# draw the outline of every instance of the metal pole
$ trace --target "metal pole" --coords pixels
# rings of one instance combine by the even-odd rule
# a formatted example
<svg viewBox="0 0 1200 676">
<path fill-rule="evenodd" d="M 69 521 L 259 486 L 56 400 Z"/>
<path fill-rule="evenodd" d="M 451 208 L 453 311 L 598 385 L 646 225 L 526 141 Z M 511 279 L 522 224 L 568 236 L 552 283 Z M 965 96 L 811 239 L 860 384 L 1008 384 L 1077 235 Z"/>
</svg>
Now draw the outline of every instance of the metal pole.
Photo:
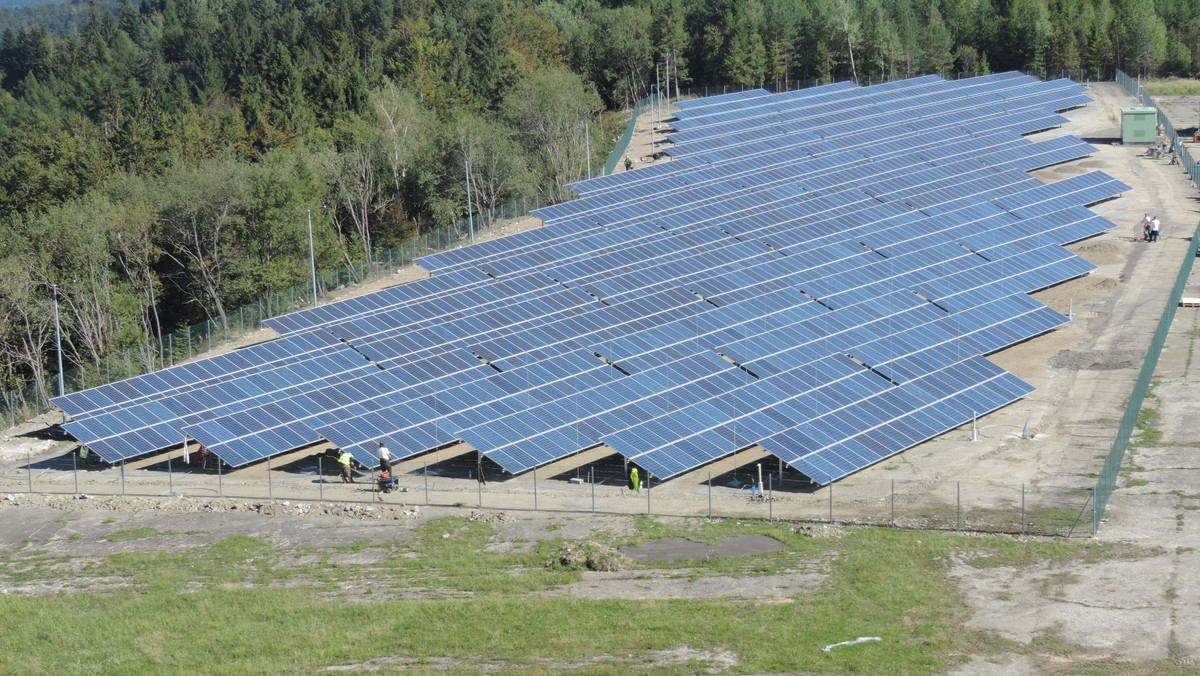
<svg viewBox="0 0 1200 676">
<path fill-rule="evenodd" d="M 323 478 L 322 461 L 322 457 L 318 455 L 318 474 L 319 496 L 319 500 L 323 503 Z"/>
<path fill-rule="evenodd" d="M 592 509 L 592 513 L 595 513 L 595 490 L 594 471 L 594 467 L 589 468 L 591 488 Z"/>
<path fill-rule="evenodd" d="M 32 477 L 31 458 L 31 454 L 29 449 L 27 447 L 27 471 L 28 487 L 28 491 L 31 495 L 33 493 L 32 488 Z"/>
<path fill-rule="evenodd" d="M 267 458 L 267 476 L 268 480 L 269 500 L 273 500 L 273 494 L 271 476 L 271 458 L 269 455 Z"/>
<path fill-rule="evenodd" d="M 534 500 L 534 511 L 538 511 L 538 500 L 537 479 L 537 475 L 536 466 L 533 469 L 533 478 Z"/>
<path fill-rule="evenodd" d="M 312 230 L 311 217 L 311 209 L 307 209 L 308 235 L 310 247 L 310 267 L 313 295 L 313 307 L 316 308 L 318 304 L 317 288 L 315 270 L 315 253 Z"/>
<path fill-rule="evenodd" d="M 894 478 L 891 481 L 891 527 L 894 528 L 895 526 L 895 501 Z"/>
<path fill-rule="evenodd" d="M 218 484 L 219 496 L 223 498 L 223 478 L 222 469 L 223 461 L 218 457 L 216 457 L 218 468 Z"/>
<path fill-rule="evenodd" d="M 424 477 L 425 499 L 425 505 L 427 506 L 430 504 L 429 499 L 429 485 L 428 480 L 427 461 L 423 459 L 423 473 Z"/>
<path fill-rule="evenodd" d="M 475 243 L 474 237 L 471 188 L 471 177 L 469 160 L 464 160 L 466 181 L 468 205 L 468 218 L 471 244 Z"/>
<path fill-rule="evenodd" d="M 78 487 L 77 456 L 77 452 L 72 452 L 73 467 L 74 483 L 74 490 L 75 494 L 79 494 Z"/>
<path fill-rule="evenodd" d="M 587 161 L 587 176 L 589 180 L 592 178 L 590 148 L 590 123 L 585 122 L 585 142 Z"/>
<path fill-rule="evenodd" d="M 712 517 L 712 482 L 711 471 L 709 471 L 708 476 L 708 516 L 710 520 Z"/>
<path fill-rule="evenodd" d="M 58 372 L 57 376 L 58 394 L 61 398 L 64 394 L 64 381 L 62 361 L 61 334 L 59 315 L 57 288 L 58 284 L 50 284 L 53 292 L 55 315 L 56 347 Z"/>
<path fill-rule="evenodd" d="M 828 497 L 829 517 L 829 523 L 832 524 L 833 522 L 833 483 L 831 477 L 826 476 L 829 480 L 829 493 Z"/>
<path fill-rule="evenodd" d="M 1025 486 L 1023 483 L 1021 486 L 1021 534 L 1023 537 L 1026 533 L 1026 507 Z"/>
<path fill-rule="evenodd" d="M 125 460 L 126 459 L 122 458 L 121 463 L 121 492 L 123 496 L 125 493 Z"/>
<path fill-rule="evenodd" d="M 769 515 L 769 522 L 773 522 L 773 475 L 769 474 L 768 477 L 768 481 L 769 491 L 768 495 Z"/>
<path fill-rule="evenodd" d="M 647 501 L 647 515 L 651 514 L 650 486 L 651 473 L 647 469 L 645 482 Z"/>
<path fill-rule="evenodd" d="M 961 526 L 961 483 L 959 480 L 956 484 L 956 530 L 959 530 Z"/>
<path fill-rule="evenodd" d="M 168 473 L 169 481 L 169 492 L 172 496 L 174 495 L 173 488 L 173 481 L 172 462 L 169 449 L 167 452 Z"/>
</svg>

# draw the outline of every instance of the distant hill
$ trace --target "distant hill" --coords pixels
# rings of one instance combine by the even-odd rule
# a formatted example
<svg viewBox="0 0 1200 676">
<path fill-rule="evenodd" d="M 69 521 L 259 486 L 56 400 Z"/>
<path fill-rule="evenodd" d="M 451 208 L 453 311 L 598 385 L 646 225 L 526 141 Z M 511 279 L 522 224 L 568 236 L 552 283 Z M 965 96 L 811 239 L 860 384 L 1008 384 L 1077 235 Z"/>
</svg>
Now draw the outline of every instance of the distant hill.
<svg viewBox="0 0 1200 676">
<path fill-rule="evenodd" d="M 86 0 L 68 0 L 59 2 L 40 0 L 0 0 L 0 33 L 9 28 L 14 30 L 35 25 L 45 25 L 53 35 L 62 35 L 78 31 L 83 24 L 91 4 L 102 10 L 110 11 L 116 15 L 122 0 L 94 0 L 93 4 Z"/>
</svg>

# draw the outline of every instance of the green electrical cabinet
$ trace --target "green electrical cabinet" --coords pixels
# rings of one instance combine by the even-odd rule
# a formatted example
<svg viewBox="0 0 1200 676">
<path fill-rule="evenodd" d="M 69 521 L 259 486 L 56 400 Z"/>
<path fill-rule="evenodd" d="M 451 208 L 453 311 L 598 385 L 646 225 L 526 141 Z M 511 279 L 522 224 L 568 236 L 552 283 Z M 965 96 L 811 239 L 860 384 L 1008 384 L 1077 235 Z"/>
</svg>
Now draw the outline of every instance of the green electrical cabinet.
<svg viewBox="0 0 1200 676">
<path fill-rule="evenodd" d="M 1155 108 L 1149 107 L 1130 107 L 1121 109 L 1122 117 L 1122 143 L 1154 143 L 1157 135 L 1157 112 Z"/>
</svg>

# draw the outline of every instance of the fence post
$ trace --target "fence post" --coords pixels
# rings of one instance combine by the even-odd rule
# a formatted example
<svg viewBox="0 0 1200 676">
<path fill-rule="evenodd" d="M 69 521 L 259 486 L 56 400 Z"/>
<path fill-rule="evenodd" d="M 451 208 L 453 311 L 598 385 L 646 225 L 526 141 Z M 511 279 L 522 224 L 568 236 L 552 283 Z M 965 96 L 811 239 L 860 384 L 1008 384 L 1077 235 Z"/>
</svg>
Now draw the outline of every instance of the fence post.
<svg viewBox="0 0 1200 676">
<path fill-rule="evenodd" d="M 323 503 L 323 480 L 322 457 L 318 455 L 318 475 L 319 497 L 319 501 Z"/>
<path fill-rule="evenodd" d="M 595 512 L 595 491 L 594 470 L 594 466 L 589 468 L 591 489 L 592 511 L 593 515 Z"/>
<path fill-rule="evenodd" d="M 427 506 L 430 504 L 429 499 L 428 470 L 427 472 L 427 460 L 423 460 L 424 489 L 425 491 L 425 505 Z"/>
<path fill-rule="evenodd" d="M 711 470 L 708 473 L 708 518 L 711 519 L 712 517 L 712 483 Z"/>
<path fill-rule="evenodd" d="M 1026 533 L 1026 507 L 1025 484 L 1021 484 L 1021 534 L 1023 537 Z"/>
<path fill-rule="evenodd" d="M 32 477 L 31 458 L 31 454 L 29 449 L 27 447 L 27 469 L 28 487 L 28 491 L 31 495 L 33 493 L 32 488 Z"/>
<path fill-rule="evenodd" d="M 74 482 L 74 493 L 77 494 L 79 493 L 78 488 L 78 479 L 77 456 L 77 452 L 73 451 L 71 454 L 72 458 Z"/>
<path fill-rule="evenodd" d="M 535 467 L 533 468 L 534 510 L 535 512 L 538 511 L 538 501 L 537 478 L 537 468 Z"/>
<path fill-rule="evenodd" d="M 269 500 L 273 501 L 272 477 L 271 476 L 271 458 L 269 455 L 267 458 L 267 474 L 268 482 Z"/>
<path fill-rule="evenodd" d="M 891 527 L 895 529 L 895 502 L 894 477 L 891 481 Z"/>
<path fill-rule="evenodd" d="M 218 467 L 218 491 L 219 497 L 223 497 L 223 475 L 222 468 L 223 462 L 218 456 L 216 459 Z"/>
<path fill-rule="evenodd" d="M 829 522 L 832 526 L 833 522 L 833 485 L 832 478 L 827 475 L 829 482 L 829 493 L 828 500 L 829 518 Z"/>
<path fill-rule="evenodd" d="M 168 473 L 169 481 L 169 492 L 172 497 L 174 495 L 173 488 L 173 481 L 172 462 L 170 452 L 168 449 L 167 454 Z"/>
<path fill-rule="evenodd" d="M 773 522 L 773 474 L 768 474 L 768 485 L 769 491 L 768 495 L 769 517 L 769 523 Z"/>
<path fill-rule="evenodd" d="M 650 482 L 652 474 L 647 470 L 647 474 L 645 483 L 647 500 L 647 515 L 652 514 L 651 509 Z"/>
<path fill-rule="evenodd" d="M 121 494 L 125 496 L 125 460 L 123 457 L 121 460 Z"/>
<path fill-rule="evenodd" d="M 956 531 L 961 529 L 961 482 L 956 480 Z"/>
</svg>

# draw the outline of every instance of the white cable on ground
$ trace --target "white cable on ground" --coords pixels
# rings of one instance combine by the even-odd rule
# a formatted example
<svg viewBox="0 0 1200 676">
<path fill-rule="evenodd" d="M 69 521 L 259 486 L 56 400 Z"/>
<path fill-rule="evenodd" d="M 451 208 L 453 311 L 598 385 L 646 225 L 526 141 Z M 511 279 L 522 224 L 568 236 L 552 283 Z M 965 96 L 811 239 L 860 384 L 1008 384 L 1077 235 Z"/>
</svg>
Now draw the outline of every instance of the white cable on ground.
<svg viewBox="0 0 1200 676">
<path fill-rule="evenodd" d="M 882 641 L 882 638 L 878 637 L 858 637 L 857 639 L 849 641 L 845 641 L 828 645 L 823 648 L 823 652 L 829 652 L 832 648 L 840 646 L 857 644 L 872 641 Z"/>
</svg>

